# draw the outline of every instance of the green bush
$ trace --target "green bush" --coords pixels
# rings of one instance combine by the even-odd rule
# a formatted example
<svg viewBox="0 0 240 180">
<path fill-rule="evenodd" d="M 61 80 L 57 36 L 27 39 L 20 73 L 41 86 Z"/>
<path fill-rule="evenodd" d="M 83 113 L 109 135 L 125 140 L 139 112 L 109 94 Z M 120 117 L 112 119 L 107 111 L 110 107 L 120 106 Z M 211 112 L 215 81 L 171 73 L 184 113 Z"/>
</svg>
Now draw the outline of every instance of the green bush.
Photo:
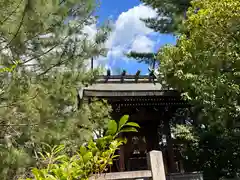
<svg viewBox="0 0 240 180">
<path fill-rule="evenodd" d="M 42 157 L 43 162 L 44 166 L 40 168 L 32 168 L 32 178 L 36 180 L 86 180 L 90 177 L 99 175 L 105 172 L 109 166 L 113 163 L 113 159 L 116 157 L 115 152 L 122 144 L 126 143 L 126 139 L 122 138 L 119 138 L 119 134 L 123 132 L 137 132 L 137 128 L 139 128 L 139 125 L 133 122 L 128 122 L 128 115 L 124 115 L 120 120 L 118 124 L 113 120 L 109 121 L 107 130 L 104 136 L 97 139 L 96 140 L 92 139 L 86 144 L 81 146 L 75 155 L 71 156 L 63 153 L 64 147 L 63 145 L 51 147 L 49 146 L 51 152 L 39 153 Z M 30 177 L 26 180 L 32 180 Z"/>
</svg>

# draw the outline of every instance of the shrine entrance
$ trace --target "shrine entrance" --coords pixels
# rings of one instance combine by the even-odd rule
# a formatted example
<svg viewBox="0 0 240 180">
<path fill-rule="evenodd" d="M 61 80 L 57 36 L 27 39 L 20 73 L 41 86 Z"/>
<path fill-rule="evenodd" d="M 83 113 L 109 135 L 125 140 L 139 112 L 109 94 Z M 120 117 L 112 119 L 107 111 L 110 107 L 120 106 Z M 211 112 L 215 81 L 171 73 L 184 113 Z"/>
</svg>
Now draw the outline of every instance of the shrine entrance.
<svg viewBox="0 0 240 180">
<path fill-rule="evenodd" d="M 146 157 L 147 153 L 153 150 L 161 150 L 163 154 L 165 169 L 168 172 L 177 172 L 176 162 L 171 135 L 169 121 L 172 115 L 177 109 L 179 104 L 177 102 L 173 103 L 173 98 L 169 99 L 169 97 L 156 97 L 153 99 L 148 98 L 142 99 L 136 99 L 136 102 L 132 101 L 131 100 L 131 104 L 124 103 L 120 103 L 120 108 L 118 102 L 118 108 L 116 108 L 116 103 L 109 101 L 115 111 L 113 113 L 113 118 L 118 120 L 125 114 L 129 115 L 129 122 L 137 122 L 140 126 L 139 132 L 127 133 L 122 134 L 122 136 L 126 137 L 128 140 L 127 144 L 123 146 L 119 152 L 120 156 L 118 164 L 119 164 L 117 171 L 128 171 L 143 170 L 147 168 L 147 159 Z M 129 96 L 127 99 L 131 99 Z M 142 104 L 139 103 L 140 100 Z"/>
<path fill-rule="evenodd" d="M 112 116 L 113 119 L 118 120 L 124 115 L 129 115 L 129 121 L 137 122 L 140 126 L 139 132 L 121 134 L 128 140 L 126 145 L 123 145 L 118 152 L 120 156 L 118 160 L 116 160 L 115 164 L 111 169 L 111 171 L 134 171 L 147 169 L 147 160 L 146 155 L 149 151 L 156 150 L 160 150 L 163 152 L 163 156 L 166 174 L 177 172 L 177 168 L 176 166 L 177 160 L 174 154 L 174 152 L 169 122 L 172 116 L 178 108 L 187 106 L 187 103 L 181 100 L 180 94 L 176 90 L 166 89 L 151 76 L 138 76 L 137 74 L 134 76 L 129 76 L 125 75 L 117 76 L 103 76 L 99 78 L 95 84 L 80 90 L 79 94 L 80 98 L 87 101 L 92 98 L 95 97 L 102 99 L 106 99 L 113 109 Z"/>
</svg>

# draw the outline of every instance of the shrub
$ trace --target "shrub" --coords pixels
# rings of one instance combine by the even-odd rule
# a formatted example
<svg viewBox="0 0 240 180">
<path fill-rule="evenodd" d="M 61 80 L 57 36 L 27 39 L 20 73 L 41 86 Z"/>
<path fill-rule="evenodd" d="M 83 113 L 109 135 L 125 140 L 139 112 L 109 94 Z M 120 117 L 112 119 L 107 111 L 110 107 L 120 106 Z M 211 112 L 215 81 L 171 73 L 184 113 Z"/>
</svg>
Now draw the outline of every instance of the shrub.
<svg viewBox="0 0 240 180">
<path fill-rule="evenodd" d="M 128 122 L 128 115 L 124 115 L 120 120 L 118 124 L 113 120 L 109 121 L 107 130 L 104 136 L 97 139 L 96 140 L 92 139 L 86 144 L 82 145 L 74 156 L 70 156 L 65 153 L 61 153 L 64 149 L 63 145 L 53 147 L 47 146 L 50 148 L 50 152 L 40 153 L 42 157 L 43 163 L 46 165 L 42 168 L 33 168 L 32 173 L 33 179 L 38 180 L 87 180 L 89 177 L 96 176 L 96 177 L 105 172 L 109 166 L 113 163 L 113 159 L 116 157 L 115 152 L 118 148 L 126 142 L 126 138 L 119 138 L 119 134 L 123 132 L 137 132 L 137 128 L 139 128 L 139 125 L 133 122 Z M 25 180 L 33 180 L 29 178 Z"/>
</svg>

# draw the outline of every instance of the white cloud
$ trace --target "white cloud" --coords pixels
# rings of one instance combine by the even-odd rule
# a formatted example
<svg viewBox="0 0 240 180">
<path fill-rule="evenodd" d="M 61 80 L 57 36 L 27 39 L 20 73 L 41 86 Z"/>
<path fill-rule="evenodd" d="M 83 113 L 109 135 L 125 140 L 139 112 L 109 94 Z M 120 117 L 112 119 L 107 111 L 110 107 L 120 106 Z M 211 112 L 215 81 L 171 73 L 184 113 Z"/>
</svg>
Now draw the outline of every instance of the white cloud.
<svg viewBox="0 0 240 180">
<path fill-rule="evenodd" d="M 155 33 L 150 28 L 146 27 L 144 22 L 140 20 L 142 19 L 156 17 L 158 13 L 151 8 L 142 4 L 134 7 L 125 12 L 121 13 L 114 24 L 113 30 L 109 37 L 108 42 L 107 40 L 106 46 L 109 50 L 107 57 L 101 57 L 100 60 L 106 64 L 106 61 L 111 60 L 110 64 L 112 67 L 115 63 L 114 61 L 119 59 L 124 60 L 129 60 L 124 55 L 125 52 L 133 51 L 144 52 L 150 52 L 153 50 L 155 43 L 154 41 L 147 37 L 150 34 Z"/>
<path fill-rule="evenodd" d="M 141 4 L 141 5 L 133 7 L 134 8 L 130 9 L 126 12 L 121 13 L 115 23 L 115 27 L 113 32 L 110 37 L 107 45 L 111 47 L 112 46 L 122 45 L 122 46 L 130 43 L 133 42 L 137 35 L 145 35 L 150 33 L 153 32 L 152 30 L 147 27 L 146 27 L 144 22 L 139 19 L 144 18 L 154 17 L 157 15 L 155 11 L 149 7 Z"/>
<path fill-rule="evenodd" d="M 131 49 L 132 51 L 143 52 L 152 52 L 153 48 L 154 48 L 155 42 L 150 39 L 146 36 L 145 35 L 141 35 L 137 37 L 136 37 L 133 43 L 132 44 Z"/>
</svg>

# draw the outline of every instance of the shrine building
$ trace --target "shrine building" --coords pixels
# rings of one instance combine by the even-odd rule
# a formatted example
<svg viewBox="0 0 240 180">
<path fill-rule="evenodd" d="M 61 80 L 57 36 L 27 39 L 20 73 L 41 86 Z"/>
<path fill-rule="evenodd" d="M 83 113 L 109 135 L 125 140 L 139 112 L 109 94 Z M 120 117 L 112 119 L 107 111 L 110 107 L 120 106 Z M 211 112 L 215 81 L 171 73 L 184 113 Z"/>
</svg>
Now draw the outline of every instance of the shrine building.
<svg viewBox="0 0 240 180">
<path fill-rule="evenodd" d="M 124 115 L 129 115 L 129 121 L 137 122 L 141 127 L 138 132 L 126 133 L 122 135 L 128 138 L 127 144 L 121 147 L 119 153 L 119 158 L 115 163 L 111 170 L 112 171 L 128 171 L 143 170 L 147 168 L 147 162 L 146 153 L 152 150 L 161 150 L 163 154 L 166 174 L 171 173 L 179 172 L 182 170 L 181 163 L 176 155 L 170 129 L 170 120 L 172 116 L 178 108 L 188 107 L 187 103 L 181 99 L 180 93 L 163 85 L 155 76 L 152 72 L 147 75 L 140 75 L 140 70 L 134 75 L 127 75 L 125 70 L 121 75 L 111 75 L 109 70 L 106 75 L 98 77 L 95 83 L 84 88 L 79 91 L 79 98 L 84 101 L 90 102 L 92 98 L 106 99 L 111 106 L 113 110 L 111 115 L 114 120 L 119 120 Z"/>
</svg>

